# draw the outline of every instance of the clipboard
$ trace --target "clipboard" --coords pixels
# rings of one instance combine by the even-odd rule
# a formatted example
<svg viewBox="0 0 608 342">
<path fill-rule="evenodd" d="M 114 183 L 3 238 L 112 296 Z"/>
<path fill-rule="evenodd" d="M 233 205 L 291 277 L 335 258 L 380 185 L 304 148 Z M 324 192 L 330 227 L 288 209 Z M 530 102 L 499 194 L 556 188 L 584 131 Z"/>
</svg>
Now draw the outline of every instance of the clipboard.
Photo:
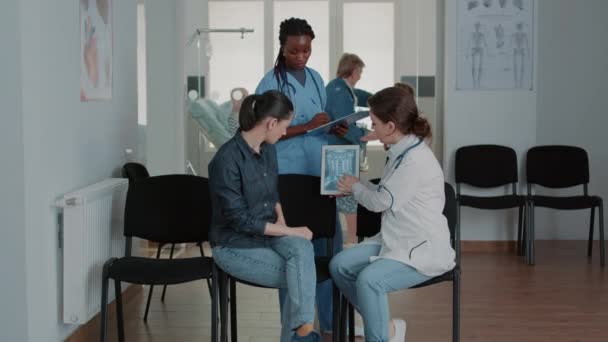
<svg viewBox="0 0 608 342">
<path fill-rule="evenodd" d="M 335 126 L 345 123 L 343 124 L 349 125 L 359 120 L 369 116 L 370 111 L 360 111 L 348 115 L 339 119 L 335 120 L 323 125 L 311 130 L 307 130 L 307 134 L 318 134 L 323 133 L 328 134 Z"/>
</svg>

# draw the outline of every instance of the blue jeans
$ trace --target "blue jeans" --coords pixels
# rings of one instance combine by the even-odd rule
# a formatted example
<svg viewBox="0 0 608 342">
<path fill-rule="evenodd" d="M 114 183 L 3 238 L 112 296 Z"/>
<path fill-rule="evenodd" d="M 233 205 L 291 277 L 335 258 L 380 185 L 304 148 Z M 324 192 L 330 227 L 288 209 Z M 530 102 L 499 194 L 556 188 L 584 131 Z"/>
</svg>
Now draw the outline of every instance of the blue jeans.
<svg viewBox="0 0 608 342">
<path fill-rule="evenodd" d="M 321 332 L 331 332 L 333 327 L 332 323 L 333 319 L 333 283 L 331 279 L 318 284 L 316 288 L 316 299 L 318 318 Z M 335 255 L 343 249 L 343 235 L 340 222 L 336 214 L 336 232 L 333 241 L 333 253 Z M 313 241 L 314 251 L 315 256 L 327 256 L 327 239 L 318 239 Z M 279 291 L 279 298 L 282 308 L 285 296 L 285 295 L 281 289 Z M 286 342 L 286 335 L 282 334 L 283 337 L 281 341 Z"/>
<path fill-rule="evenodd" d="M 371 256 L 378 256 L 381 245 L 359 244 L 340 253 L 333 258 L 330 264 L 330 272 L 334 281 L 341 291 L 355 307 L 363 318 L 366 342 L 389 342 L 389 323 L 390 317 L 387 293 L 412 287 L 432 278 L 420 273 L 410 266 L 391 259 L 379 259 L 373 262 L 369 260 Z"/>
<path fill-rule="evenodd" d="M 270 239 L 270 246 L 266 248 L 236 248 L 221 246 L 213 247 L 213 257 L 216 263 L 226 272 L 230 275 L 249 282 L 269 287 L 285 289 L 287 298 L 282 309 L 282 329 L 290 340 L 294 330 L 305 323 L 314 323 L 314 304 L 316 281 L 316 270 L 314 260 L 313 244 L 304 238 L 283 236 Z"/>
</svg>

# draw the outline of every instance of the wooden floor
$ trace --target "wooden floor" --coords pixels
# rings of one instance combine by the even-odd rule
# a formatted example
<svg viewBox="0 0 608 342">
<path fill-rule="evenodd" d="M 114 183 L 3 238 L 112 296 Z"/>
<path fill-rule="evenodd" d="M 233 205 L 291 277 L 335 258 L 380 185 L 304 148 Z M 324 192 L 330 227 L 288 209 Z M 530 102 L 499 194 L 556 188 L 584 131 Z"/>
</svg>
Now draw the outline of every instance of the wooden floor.
<svg viewBox="0 0 608 342">
<path fill-rule="evenodd" d="M 586 241 L 538 241 L 537 246 L 536 266 L 526 266 L 518 256 L 505 253 L 463 253 L 461 321 L 462 325 L 461 341 L 531 341 L 601 341 L 608 342 L 608 270 L 600 268 L 596 243 L 593 261 L 586 258 Z M 165 304 L 160 302 L 160 288 L 155 288 L 148 324 L 142 322 L 146 290 L 125 303 L 127 341 L 137 342 L 150 341 L 208 341 L 210 337 L 210 302 L 206 282 L 200 282 L 168 287 Z M 390 295 L 392 315 L 407 319 L 407 341 L 451 341 L 451 282 L 422 289 L 401 291 Z M 259 342 L 278 341 L 280 327 L 276 291 L 238 286 L 239 342 Z M 109 323 L 110 341 L 116 341 L 116 325 L 112 315 Z M 96 341 L 98 336 L 90 336 L 90 341 Z"/>
</svg>

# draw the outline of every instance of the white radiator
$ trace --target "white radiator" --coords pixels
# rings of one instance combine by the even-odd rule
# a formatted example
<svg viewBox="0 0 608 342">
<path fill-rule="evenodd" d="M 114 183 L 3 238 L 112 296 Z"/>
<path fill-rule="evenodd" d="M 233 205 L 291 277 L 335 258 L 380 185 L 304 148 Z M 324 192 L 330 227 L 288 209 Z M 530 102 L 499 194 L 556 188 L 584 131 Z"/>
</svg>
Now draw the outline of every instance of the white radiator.
<svg viewBox="0 0 608 342">
<path fill-rule="evenodd" d="M 63 319 L 66 324 L 84 324 L 100 311 L 102 265 L 111 257 L 119 257 L 124 255 L 124 248 L 125 240 L 123 234 L 124 209 L 128 180 L 120 178 L 111 178 L 65 195 L 56 204 L 63 208 Z M 111 281 L 109 288 L 110 301 L 114 299 L 113 285 Z"/>
</svg>

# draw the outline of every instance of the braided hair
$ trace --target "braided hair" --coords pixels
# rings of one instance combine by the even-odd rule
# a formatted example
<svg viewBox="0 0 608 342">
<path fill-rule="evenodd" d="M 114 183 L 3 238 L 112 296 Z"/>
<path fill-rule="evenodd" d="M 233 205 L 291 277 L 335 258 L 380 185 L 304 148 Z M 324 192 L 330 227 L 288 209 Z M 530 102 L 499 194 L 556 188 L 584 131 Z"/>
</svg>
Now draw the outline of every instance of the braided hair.
<svg viewBox="0 0 608 342">
<path fill-rule="evenodd" d="M 280 49 L 274 65 L 274 73 L 279 89 L 284 90 L 287 83 L 286 66 L 286 62 L 283 49 L 286 43 L 288 36 L 300 36 L 304 35 L 309 36 L 312 40 L 316 37 L 313 30 L 306 20 L 292 17 L 281 22 L 280 26 L 279 35 Z"/>
</svg>

